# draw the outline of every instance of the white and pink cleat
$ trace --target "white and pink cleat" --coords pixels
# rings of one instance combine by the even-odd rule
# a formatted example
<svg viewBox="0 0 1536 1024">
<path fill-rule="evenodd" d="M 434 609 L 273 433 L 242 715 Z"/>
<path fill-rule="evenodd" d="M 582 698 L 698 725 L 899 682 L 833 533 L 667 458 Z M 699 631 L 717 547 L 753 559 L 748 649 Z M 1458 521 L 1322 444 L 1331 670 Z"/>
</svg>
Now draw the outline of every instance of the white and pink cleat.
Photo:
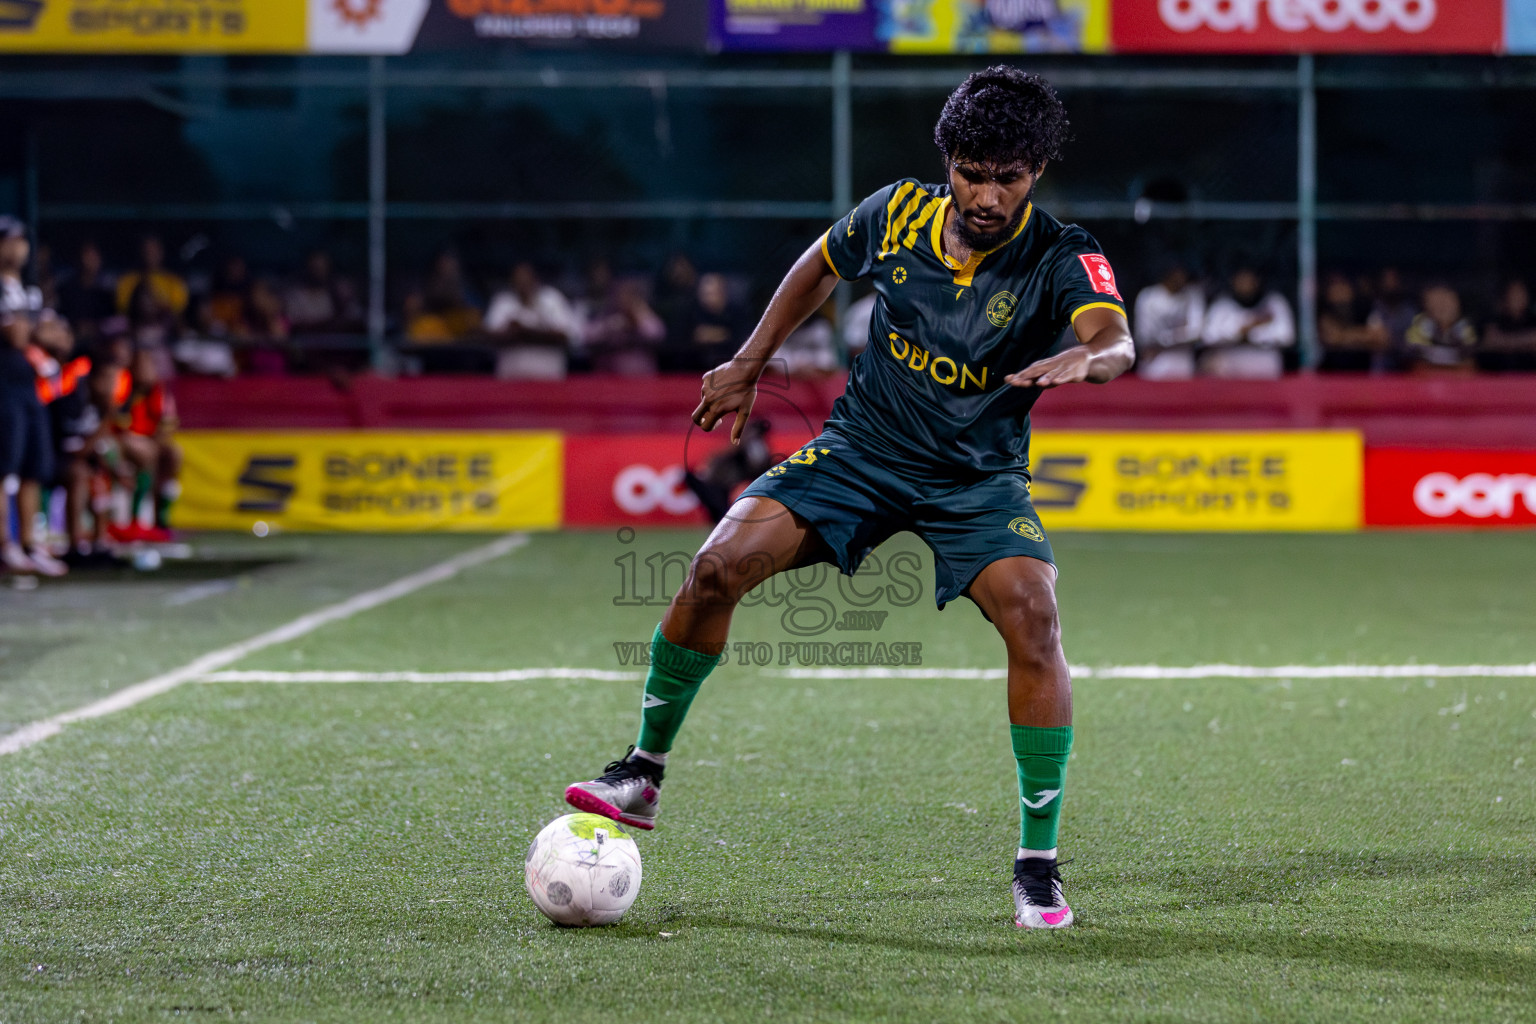
<svg viewBox="0 0 1536 1024">
<path fill-rule="evenodd" d="M 1028 857 L 1016 859 L 1014 866 L 1014 880 L 1012 886 L 1015 905 L 1014 923 L 1018 928 L 1035 929 L 1057 929 L 1069 927 L 1074 921 L 1073 911 L 1066 903 L 1063 895 L 1057 860 L 1053 858 Z"/>
</svg>

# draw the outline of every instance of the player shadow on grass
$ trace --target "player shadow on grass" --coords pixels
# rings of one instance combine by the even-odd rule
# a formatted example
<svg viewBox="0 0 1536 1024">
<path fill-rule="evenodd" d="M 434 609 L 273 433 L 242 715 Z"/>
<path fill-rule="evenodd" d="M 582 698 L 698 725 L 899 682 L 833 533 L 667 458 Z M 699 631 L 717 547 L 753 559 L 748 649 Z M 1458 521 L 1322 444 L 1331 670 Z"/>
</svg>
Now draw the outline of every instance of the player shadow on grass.
<svg viewBox="0 0 1536 1024">
<path fill-rule="evenodd" d="M 1498 951 L 1426 941 L 1342 933 L 1355 923 L 1347 914 L 1329 914 L 1335 883 L 1407 878 L 1439 884 L 1434 892 L 1400 900 L 1388 926 L 1396 931 L 1430 908 L 1454 906 L 1463 911 L 1477 902 L 1536 888 L 1536 859 L 1508 856 L 1478 858 L 1450 855 L 1372 855 L 1327 851 L 1292 856 L 1278 864 L 1241 864 L 1201 871 L 1162 867 L 1122 874 L 1112 879 L 1084 879 L 1094 895 L 1082 901 L 1078 926 L 1025 947 L 996 944 L 991 921 L 969 923 L 974 939 L 950 941 L 902 938 L 886 933 L 771 921 L 750 922 L 721 917 L 681 915 L 678 924 L 755 931 L 783 937 L 863 945 L 910 953 L 989 957 L 1037 956 L 1078 961 L 1096 958 L 1129 964 L 1190 956 L 1230 957 L 1253 956 L 1275 961 L 1309 961 L 1376 971 L 1459 977 L 1493 983 L 1530 985 L 1536 977 L 1536 953 Z M 1202 931 L 1202 910 L 1250 905 L 1310 906 L 1308 924 L 1297 920 L 1293 930 L 1277 931 L 1275 922 L 1255 922 L 1247 935 L 1229 917 Z M 1096 923 L 1092 904 L 1116 906 L 1120 887 L 1161 889 L 1169 894 L 1163 906 L 1143 900 L 1135 904 L 1137 913 L 1158 912 L 1168 925 Z M 1525 913 L 1491 928 L 1493 935 L 1532 930 L 1534 918 Z"/>
</svg>

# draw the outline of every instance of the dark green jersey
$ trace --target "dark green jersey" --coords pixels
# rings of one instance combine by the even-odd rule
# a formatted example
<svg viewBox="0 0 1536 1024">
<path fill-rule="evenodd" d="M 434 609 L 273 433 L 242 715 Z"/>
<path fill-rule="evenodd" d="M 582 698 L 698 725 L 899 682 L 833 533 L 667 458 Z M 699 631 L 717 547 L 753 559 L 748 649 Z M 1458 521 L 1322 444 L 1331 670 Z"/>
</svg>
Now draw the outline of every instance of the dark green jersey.
<svg viewBox="0 0 1536 1024">
<path fill-rule="evenodd" d="M 940 236 L 951 199 L 949 188 L 905 179 L 875 193 L 828 230 L 822 241 L 822 253 L 839 277 L 849 280 L 872 276 L 877 295 L 867 348 L 853 362 L 845 394 L 836 402 L 827 425 L 860 449 L 899 468 L 965 476 L 1027 466 L 1030 409 L 1041 391 L 1009 386 L 1003 378 L 1046 355 L 1078 314 L 1100 306 L 1125 313 L 1111 269 L 1094 238 L 1076 225 L 1064 225 L 1031 205 L 1016 234 L 1006 243 L 963 264 L 944 256 Z"/>
</svg>

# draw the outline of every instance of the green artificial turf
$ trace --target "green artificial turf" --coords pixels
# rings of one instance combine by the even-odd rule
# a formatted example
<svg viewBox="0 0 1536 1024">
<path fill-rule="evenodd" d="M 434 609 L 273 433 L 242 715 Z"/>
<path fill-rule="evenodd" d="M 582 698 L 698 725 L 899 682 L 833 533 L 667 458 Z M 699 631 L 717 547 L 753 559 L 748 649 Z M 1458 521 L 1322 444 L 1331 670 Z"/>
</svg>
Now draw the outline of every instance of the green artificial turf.
<svg viewBox="0 0 1536 1024">
<path fill-rule="evenodd" d="M 1062 836 L 1067 891 L 1079 923 L 1063 934 L 1020 933 L 1010 925 L 1009 864 L 1017 838 L 1017 797 L 999 681 L 799 679 L 730 664 L 705 683 L 669 768 L 660 829 L 639 839 L 646 874 L 636 904 L 619 927 L 558 930 L 539 917 L 522 890 L 522 858 L 532 834 L 561 811 L 562 786 L 594 773 L 632 741 L 639 683 L 607 681 L 416 684 L 195 683 L 0 760 L 0 1021 L 759 1020 L 1536 1020 L 1536 679 L 1081 681 Z M 1536 661 L 1536 546 L 1527 535 L 1399 534 L 1340 536 L 1056 535 L 1068 658 L 1085 665 L 1511 663 Z M 620 668 L 613 643 L 647 639 L 660 608 L 626 604 L 622 559 L 692 549 L 698 534 L 536 535 L 527 547 L 457 578 L 247 659 L 236 668 L 459 671 L 544 666 Z M 73 614 L 85 658 L 116 648 L 151 676 L 172 654 L 149 657 L 144 634 L 172 636 L 193 655 L 312 609 L 321 579 L 337 599 L 480 541 L 334 538 L 304 541 L 291 560 L 250 572 L 244 588 L 178 608 L 141 602 L 132 629 L 82 597 Z M 925 666 L 999 667 L 1000 642 L 968 601 L 934 612 L 930 560 L 923 556 L 921 601 L 874 605 L 890 614 L 877 633 L 828 632 L 821 638 L 922 642 Z M 735 636 L 776 645 L 785 639 L 784 604 L 742 609 Z M 15 722 L 37 701 L 38 662 L 21 688 L 0 654 L 0 718 Z M 830 579 L 790 600 L 850 606 Z"/>
</svg>

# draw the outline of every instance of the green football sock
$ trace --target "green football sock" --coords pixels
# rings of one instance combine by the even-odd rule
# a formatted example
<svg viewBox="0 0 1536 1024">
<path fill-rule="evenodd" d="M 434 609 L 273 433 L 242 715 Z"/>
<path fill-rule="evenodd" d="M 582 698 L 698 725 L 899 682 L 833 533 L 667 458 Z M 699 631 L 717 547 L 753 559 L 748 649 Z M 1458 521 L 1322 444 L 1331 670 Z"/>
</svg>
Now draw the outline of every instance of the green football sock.
<svg viewBox="0 0 1536 1024">
<path fill-rule="evenodd" d="M 1021 814 L 1021 848 L 1042 851 L 1056 849 L 1065 773 L 1072 742 L 1072 727 L 1039 727 L 1011 725 L 1012 747 L 1016 758 Z"/>
<path fill-rule="evenodd" d="M 689 708 L 703 681 L 721 658 L 719 654 L 711 655 L 680 647 L 667 640 L 658 625 L 653 636 L 651 651 L 651 665 L 645 683 L 641 725 L 636 745 L 638 749 L 651 753 L 662 754 L 669 752 Z"/>
<path fill-rule="evenodd" d="M 143 503 L 150 494 L 153 487 L 153 481 L 149 472 L 139 471 L 135 478 L 135 483 L 130 506 L 130 524 L 138 522 L 139 513 Z"/>
</svg>

